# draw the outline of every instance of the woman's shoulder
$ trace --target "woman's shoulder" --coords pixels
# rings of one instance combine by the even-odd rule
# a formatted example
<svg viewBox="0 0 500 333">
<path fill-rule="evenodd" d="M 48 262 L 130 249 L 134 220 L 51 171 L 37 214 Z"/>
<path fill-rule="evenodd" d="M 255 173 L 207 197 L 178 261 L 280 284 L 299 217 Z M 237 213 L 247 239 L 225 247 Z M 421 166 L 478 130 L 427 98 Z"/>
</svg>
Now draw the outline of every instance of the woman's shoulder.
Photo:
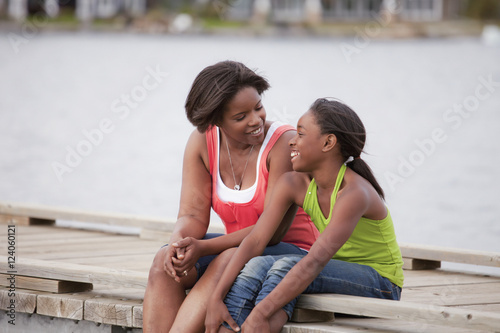
<svg viewBox="0 0 500 333">
<path fill-rule="evenodd" d="M 279 121 L 270 121 L 266 120 L 265 127 L 265 133 L 267 134 L 268 131 L 272 128 L 274 132 L 286 133 L 291 132 L 291 133 L 295 133 L 296 131 L 295 127 L 289 124 L 283 123 Z"/>
<path fill-rule="evenodd" d="M 302 207 L 305 196 L 310 184 L 312 180 L 309 174 L 300 172 L 292 171 L 284 173 L 281 177 L 280 182 L 285 189 L 294 196 L 295 200 L 294 200 L 296 204 Z"/>
<path fill-rule="evenodd" d="M 296 131 L 294 127 L 288 124 L 285 124 L 277 121 L 275 122 L 270 122 L 266 121 L 266 136 L 269 130 L 272 130 L 274 135 L 276 136 L 276 140 L 272 148 L 277 146 L 282 148 L 284 147 L 288 147 L 288 142 L 293 138 L 296 133 Z"/>
<path fill-rule="evenodd" d="M 207 142 L 206 133 L 202 133 L 195 129 L 194 129 L 191 134 L 186 145 L 186 157 L 197 158 L 201 158 L 208 170 L 209 168 L 209 159 L 208 155 Z"/>
<path fill-rule="evenodd" d="M 188 140 L 187 145 L 193 146 L 193 148 L 205 146 L 206 148 L 206 144 L 207 140 L 206 137 L 206 133 L 202 133 L 196 129 L 194 129 L 191 133 Z"/>
</svg>

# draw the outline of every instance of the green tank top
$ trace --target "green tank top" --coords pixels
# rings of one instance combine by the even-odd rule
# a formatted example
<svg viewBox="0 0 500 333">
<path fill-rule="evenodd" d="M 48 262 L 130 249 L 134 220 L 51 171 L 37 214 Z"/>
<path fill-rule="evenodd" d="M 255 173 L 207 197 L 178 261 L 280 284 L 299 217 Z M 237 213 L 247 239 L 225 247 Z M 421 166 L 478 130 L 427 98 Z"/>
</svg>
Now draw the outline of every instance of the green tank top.
<svg viewBox="0 0 500 333">
<path fill-rule="evenodd" d="M 404 277 L 402 268 L 403 264 L 402 257 L 398 243 L 397 243 L 392 219 L 388 210 L 387 216 L 382 220 L 374 220 L 362 217 L 357 224 L 352 234 L 345 244 L 339 249 L 332 259 L 341 260 L 370 266 L 376 270 L 380 275 L 387 278 L 393 283 L 401 287 L 403 286 Z M 325 218 L 318 203 L 317 194 L 317 186 L 314 179 L 311 182 L 305 197 L 303 207 L 304 211 L 309 215 L 321 234 L 328 224 L 329 224 L 339 188 L 345 174 L 346 166 L 342 165 L 337 178 L 334 190 L 331 197 L 330 211 L 329 216 Z"/>
</svg>

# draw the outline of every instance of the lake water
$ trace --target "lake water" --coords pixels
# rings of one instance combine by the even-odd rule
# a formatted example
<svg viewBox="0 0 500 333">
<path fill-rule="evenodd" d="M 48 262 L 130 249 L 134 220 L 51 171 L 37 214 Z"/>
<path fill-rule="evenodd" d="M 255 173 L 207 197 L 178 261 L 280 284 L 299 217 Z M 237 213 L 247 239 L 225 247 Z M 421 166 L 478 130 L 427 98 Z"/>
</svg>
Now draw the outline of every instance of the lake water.
<svg viewBox="0 0 500 333">
<path fill-rule="evenodd" d="M 7 32 L 0 33 L 0 200 L 5 201 L 70 207 L 80 209 L 173 218 L 177 215 L 181 180 L 182 156 L 186 141 L 193 128 L 186 119 L 183 107 L 186 95 L 195 76 L 203 67 L 225 59 L 239 60 L 268 78 L 272 86 L 263 99 L 269 118 L 293 124 L 316 98 L 328 96 L 339 98 L 353 108 L 364 121 L 368 135 L 365 158 L 370 164 L 386 192 L 387 202 L 393 216 L 399 241 L 500 252 L 499 194 L 500 180 L 500 48 L 483 45 L 479 39 L 468 38 L 412 40 L 372 40 L 363 46 L 349 38 L 173 36 L 105 33 L 34 33 L 21 44 L 12 44 Z"/>
</svg>

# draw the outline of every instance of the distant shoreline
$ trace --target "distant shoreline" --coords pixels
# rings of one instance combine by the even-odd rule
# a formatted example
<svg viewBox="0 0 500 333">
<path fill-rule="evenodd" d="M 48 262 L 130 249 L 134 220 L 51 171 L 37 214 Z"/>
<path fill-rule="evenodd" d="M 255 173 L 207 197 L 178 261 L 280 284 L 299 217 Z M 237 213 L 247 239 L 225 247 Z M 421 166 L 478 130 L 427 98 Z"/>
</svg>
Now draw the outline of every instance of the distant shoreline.
<svg viewBox="0 0 500 333">
<path fill-rule="evenodd" d="M 242 24 L 238 26 L 203 26 L 201 22 L 197 22 L 187 29 L 181 32 L 173 31 L 167 22 L 142 19 L 138 19 L 127 24 L 123 22 L 95 22 L 86 25 L 78 22 L 46 22 L 39 24 L 28 20 L 24 22 L 17 22 L 6 20 L 0 20 L 0 31 L 10 33 L 29 33 L 33 31 L 42 32 L 64 31 L 71 32 L 100 32 L 133 33 L 152 35 L 174 35 L 178 36 L 187 35 L 214 35 L 248 37 L 352 37 L 375 39 L 400 39 L 433 38 L 480 37 L 484 27 L 489 24 L 498 25 L 498 21 L 492 23 L 469 20 L 441 21 L 437 22 L 395 22 L 387 24 L 373 20 L 369 21 L 328 23 L 311 26 L 305 25 L 260 25 Z"/>
</svg>

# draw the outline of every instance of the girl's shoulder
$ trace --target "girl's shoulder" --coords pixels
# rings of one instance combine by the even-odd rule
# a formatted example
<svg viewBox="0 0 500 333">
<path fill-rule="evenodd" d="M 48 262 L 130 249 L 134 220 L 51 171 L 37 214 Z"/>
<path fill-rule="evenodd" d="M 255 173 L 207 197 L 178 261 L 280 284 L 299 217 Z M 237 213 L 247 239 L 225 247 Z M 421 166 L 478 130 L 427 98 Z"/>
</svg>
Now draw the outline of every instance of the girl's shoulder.
<svg viewBox="0 0 500 333">
<path fill-rule="evenodd" d="M 371 190 L 375 191 L 372 185 L 367 180 L 351 169 L 347 167 L 341 184 L 337 196 L 337 198 L 347 194 L 357 196 L 366 196 Z"/>
<path fill-rule="evenodd" d="M 349 168 L 347 168 L 345 173 L 343 182 L 337 196 L 337 200 L 342 196 L 349 196 L 349 201 L 355 200 L 366 204 L 366 210 L 363 216 L 372 219 L 383 219 L 387 213 L 386 207 L 384 202 L 370 182 Z"/>
</svg>

